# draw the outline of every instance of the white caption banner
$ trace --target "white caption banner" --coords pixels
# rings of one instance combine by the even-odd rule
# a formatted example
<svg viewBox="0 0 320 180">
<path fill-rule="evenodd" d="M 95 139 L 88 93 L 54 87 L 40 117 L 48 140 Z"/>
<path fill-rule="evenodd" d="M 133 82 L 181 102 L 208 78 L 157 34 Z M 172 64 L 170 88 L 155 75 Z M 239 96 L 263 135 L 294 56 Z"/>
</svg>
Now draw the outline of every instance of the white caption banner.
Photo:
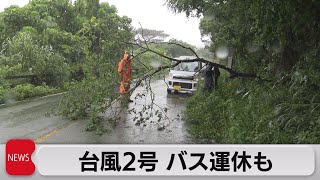
<svg viewBox="0 0 320 180">
<path fill-rule="evenodd" d="M 308 176 L 313 174 L 315 167 L 315 156 L 312 147 L 305 145 L 38 145 L 36 154 L 34 155 L 37 169 L 41 175 L 48 176 L 130 176 L 134 175 L 145 176 Z M 142 158 L 140 153 L 145 153 Z M 112 153 L 118 153 L 118 159 L 117 156 Z M 145 165 L 141 167 L 143 160 Z M 152 153 L 156 153 L 154 158 Z M 106 154 L 102 155 L 103 151 Z"/>
</svg>

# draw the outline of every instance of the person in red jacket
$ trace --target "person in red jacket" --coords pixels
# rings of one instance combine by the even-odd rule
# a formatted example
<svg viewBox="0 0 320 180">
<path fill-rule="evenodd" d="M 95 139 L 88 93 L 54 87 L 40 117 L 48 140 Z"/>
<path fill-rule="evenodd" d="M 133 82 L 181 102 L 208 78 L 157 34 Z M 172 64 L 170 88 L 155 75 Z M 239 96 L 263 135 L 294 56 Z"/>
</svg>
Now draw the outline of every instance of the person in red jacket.
<svg viewBox="0 0 320 180">
<path fill-rule="evenodd" d="M 131 72 L 131 60 L 132 58 L 130 54 L 126 53 L 125 53 L 123 57 L 124 58 L 120 60 L 118 64 L 118 73 L 120 74 L 121 80 L 120 88 L 120 92 L 122 96 L 123 97 L 129 101 L 127 102 L 132 102 L 134 101 L 130 100 L 130 95 L 132 95 L 128 92 L 130 88 Z"/>
</svg>

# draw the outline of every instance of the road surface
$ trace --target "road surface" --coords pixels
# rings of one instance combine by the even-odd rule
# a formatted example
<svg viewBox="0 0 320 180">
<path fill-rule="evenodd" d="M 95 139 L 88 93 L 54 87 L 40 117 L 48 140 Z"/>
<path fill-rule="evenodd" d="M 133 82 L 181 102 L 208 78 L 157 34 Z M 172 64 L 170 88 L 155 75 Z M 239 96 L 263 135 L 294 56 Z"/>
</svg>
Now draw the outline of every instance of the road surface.
<svg viewBox="0 0 320 180">
<path fill-rule="evenodd" d="M 43 143 L 48 144 L 52 143 L 84 144 L 153 144 L 193 143 L 188 137 L 187 127 L 184 121 L 180 118 L 188 95 L 184 94 L 179 94 L 167 95 L 166 88 L 166 84 L 160 80 L 151 84 L 154 93 L 156 94 L 154 103 L 163 108 L 168 108 L 168 114 L 169 120 L 158 122 L 152 119 L 143 125 L 137 126 L 132 117 L 125 109 L 122 113 L 122 117 L 118 124 L 114 127 L 112 131 L 101 136 L 94 132 L 89 132 L 85 131 L 86 127 L 91 121 L 87 119 L 77 120 L 71 120 L 62 117 L 51 115 L 52 107 L 56 107 L 62 95 L 57 95 L 20 102 L 12 105 L 0 107 L 0 143 L 6 143 L 9 139 L 22 138 L 32 139 L 37 143 Z M 138 110 L 150 102 L 150 97 L 145 97 L 136 100 L 129 104 L 129 109 L 135 108 Z M 144 88 L 140 87 L 136 89 L 135 93 L 140 93 L 144 91 Z M 164 125 L 164 129 L 160 128 Z M 133 93 L 132 97 L 136 96 Z"/>
</svg>

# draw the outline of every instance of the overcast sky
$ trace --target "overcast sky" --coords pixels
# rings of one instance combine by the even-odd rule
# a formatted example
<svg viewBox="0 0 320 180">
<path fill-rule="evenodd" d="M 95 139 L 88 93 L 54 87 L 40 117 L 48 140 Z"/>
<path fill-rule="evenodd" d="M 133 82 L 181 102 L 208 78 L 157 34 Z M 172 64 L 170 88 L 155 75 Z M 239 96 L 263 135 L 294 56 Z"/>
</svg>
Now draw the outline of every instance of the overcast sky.
<svg viewBox="0 0 320 180">
<path fill-rule="evenodd" d="M 119 16 L 120 15 L 125 15 L 132 19 L 133 21 L 132 25 L 135 27 L 140 27 L 139 21 L 144 28 L 163 30 L 173 38 L 179 39 L 189 43 L 198 47 L 202 47 L 204 46 L 200 39 L 201 37 L 199 27 L 199 18 L 188 18 L 183 14 L 174 14 L 164 5 L 166 0 L 100 0 L 100 2 L 110 2 L 108 3 L 117 6 Z M 0 0 L 0 11 L 3 11 L 5 8 L 15 4 L 16 5 L 23 6 L 27 4 L 30 0 Z"/>
</svg>

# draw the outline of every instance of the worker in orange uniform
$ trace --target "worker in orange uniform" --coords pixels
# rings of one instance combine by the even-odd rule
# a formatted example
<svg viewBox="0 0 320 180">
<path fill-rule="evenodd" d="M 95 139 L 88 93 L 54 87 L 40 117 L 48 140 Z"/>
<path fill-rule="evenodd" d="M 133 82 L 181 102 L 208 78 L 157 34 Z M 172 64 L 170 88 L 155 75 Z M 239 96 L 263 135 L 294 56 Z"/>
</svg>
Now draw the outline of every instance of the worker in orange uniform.
<svg viewBox="0 0 320 180">
<path fill-rule="evenodd" d="M 130 88 L 131 70 L 131 62 L 132 56 L 127 53 L 125 53 L 122 60 L 121 59 L 118 65 L 118 72 L 120 73 L 121 81 L 120 88 L 120 92 L 123 98 L 129 102 L 134 102 L 130 99 L 130 95 L 132 95 L 128 92 Z"/>
</svg>

